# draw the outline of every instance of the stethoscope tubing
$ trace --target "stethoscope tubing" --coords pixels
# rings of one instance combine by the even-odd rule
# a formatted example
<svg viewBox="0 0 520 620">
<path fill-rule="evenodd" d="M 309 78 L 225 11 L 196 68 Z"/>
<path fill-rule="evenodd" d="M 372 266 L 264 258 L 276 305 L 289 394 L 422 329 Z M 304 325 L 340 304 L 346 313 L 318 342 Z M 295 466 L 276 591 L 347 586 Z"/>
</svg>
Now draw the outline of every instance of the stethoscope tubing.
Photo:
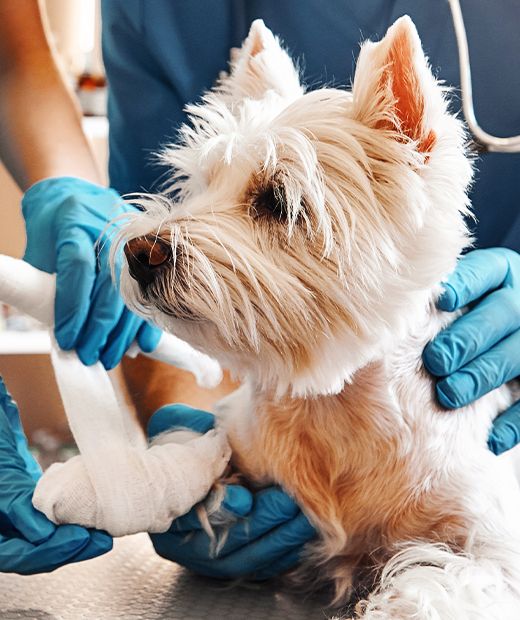
<svg viewBox="0 0 520 620">
<path fill-rule="evenodd" d="M 477 145 L 487 151 L 512 153 L 520 152 L 520 135 L 508 137 L 498 137 L 488 133 L 481 128 L 476 118 L 473 101 L 471 70 L 467 38 L 462 12 L 459 0 L 449 0 L 458 49 L 463 113 L 469 129 L 473 135 Z"/>
</svg>

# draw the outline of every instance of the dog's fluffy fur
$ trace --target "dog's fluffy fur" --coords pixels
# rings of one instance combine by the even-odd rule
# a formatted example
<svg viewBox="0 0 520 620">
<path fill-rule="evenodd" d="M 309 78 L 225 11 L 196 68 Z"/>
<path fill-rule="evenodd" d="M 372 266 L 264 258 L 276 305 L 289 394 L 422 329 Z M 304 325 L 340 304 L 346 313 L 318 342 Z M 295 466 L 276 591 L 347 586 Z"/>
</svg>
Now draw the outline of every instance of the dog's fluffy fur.
<svg viewBox="0 0 520 620">
<path fill-rule="evenodd" d="M 229 433 L 236 468 L 256 484 L 278 483 L 293 494 L 321 535 L 308 549 L 299 577 L 311 566 L 314 577 L 334 583 L 337 601 L 346 601 L 361 578 L 376 574 L 373 591 L 356 609 L 356 616 L 373 619 L 484 620 L 520 617 L 519 493 L 513 474 L 486 449 L 486 438 L 492 420 L 508 403 L 507 389 L 498 390 L 456 413 L 443 411 L 435 403 L 433 384 L 420 362 L 424 345 L 452 319 L 435 309 L 434 300 L 469 240 L 464 218 L 468 213 L 467 189 L 472 175 L 460 122 L 448 112 L 444 93 L 431 74 L 413 23 L 406 16 L 395 23 L 380 42 L 363 44 L 351 92 L 329 88 L 306 93 L 291 60 L 261 21 L 255 22 L 242 48 L 233 54 L 230 71 L 199 105 L 188 107 L 191 125 L 182 128 L 180 144 L 167 149 L 161 157 L 177 171 L 165 194 L 141 199 L 145 210 L 124 229 L 122 241 L 152 233 L 172 243 L 172 257 L 151 284 L 137 283 L 123 270 L 122 290 L 131 307 L 215 358 L 242 378 L 242 387 L 218 405 L 219 416 Z"/>
</svg>

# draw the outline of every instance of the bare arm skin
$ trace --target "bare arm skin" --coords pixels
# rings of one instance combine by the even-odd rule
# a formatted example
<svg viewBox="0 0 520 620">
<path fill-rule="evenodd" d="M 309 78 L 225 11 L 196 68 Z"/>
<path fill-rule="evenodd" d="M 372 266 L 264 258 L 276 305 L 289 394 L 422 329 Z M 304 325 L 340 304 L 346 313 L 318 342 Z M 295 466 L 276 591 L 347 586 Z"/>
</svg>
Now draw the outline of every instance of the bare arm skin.
<svg viewBox="0 0 520 620">
<path fill-rule="evenodd" d="M 53 57 L 53 53 L 46 36 L 38 0 L 0 0 L 0 157 L 20 187 L 24 191 L 32 184 L 47 177 L 70 176 L 80 177 L 91 182 L 100 183 L 100 178 L 90 148 L 81 128 L 81 115 L 73 96 L 67 87 Z M 142 420 L 146 420 L 160 405 L 178 401 L 208 408 L 233 387 L 228 378 L 214 392 L 198 387 L 192 375 L 182 370 L 140 358 L 136 360 L 122 360 L 126 379 Z"/>
<path fill-rule="evenodd" d="M 23 191 L 37 181 L 50 176 L 77 176 L 96 183 L 100 183 L 100 177 L 87 141 L 81 127 L 81 114 L 72 94 L 66 86 L 54 59 L 52 50 L 47 39 L 38 0 L 0 0 L 0 157 L 17 183 Z"/>
</svg>

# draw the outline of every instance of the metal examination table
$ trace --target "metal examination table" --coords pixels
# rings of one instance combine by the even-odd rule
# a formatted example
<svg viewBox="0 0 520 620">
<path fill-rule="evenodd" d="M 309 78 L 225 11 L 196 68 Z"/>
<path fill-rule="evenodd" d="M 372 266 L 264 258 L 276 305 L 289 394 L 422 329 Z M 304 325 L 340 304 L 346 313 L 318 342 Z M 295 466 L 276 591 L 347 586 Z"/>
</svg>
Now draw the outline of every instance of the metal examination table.
<svg viewBox="0 0 520 620">
<path fill-rule="evenodd" d="M 113 552 L 94 560 L 61 568 L 53 573 L 31 576 L 0 574 L 0 620 L 26 619 L 37 620 L 113 620 L 117 619 L 134 620 L 308 620 L 324 620 L 329 616 L 317 601 L 288 594 L 269 584 L 256 584 L 244 586 L 222 586 L 214 581 L 194 576 L 180 567 L 157 556 L 145 533 L 116 540 Z"/>
</svg>

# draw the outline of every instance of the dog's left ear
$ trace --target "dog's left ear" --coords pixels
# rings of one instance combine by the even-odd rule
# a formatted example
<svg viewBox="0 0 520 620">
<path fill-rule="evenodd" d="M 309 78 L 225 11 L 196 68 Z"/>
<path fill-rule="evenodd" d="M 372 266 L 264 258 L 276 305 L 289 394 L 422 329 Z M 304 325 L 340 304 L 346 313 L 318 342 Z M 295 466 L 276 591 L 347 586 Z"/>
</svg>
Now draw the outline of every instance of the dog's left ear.
<svg viewBox="0 0 520 620">
<path fill-rule="evenodd" d="M 236 100 L 245 98 L 260 99 L 270 90 L 290 99 L 300 96 L 303 92 L 298 73 L 294 64 L 288 54 L 283 50 L 278 39 L 265 25 L 261 19 L 257 19 L 252 24 L 248 35 L 241 48 L 232 50 L 230 65 L 230 74 L 223 79 L 221 87 L 231 98 Z"/>
<path fill-rule="evenodd" d="M 445 113 L 446 107 L 441 88 L 432 74 L 422 48 L 417 31 L 411 19 L 407 16 L 403 16 L 392 25 L 383 39 L 378 43 L 368 42 L 364 43 L 361 49 L 356 69 L 353 86 L 354 117 L 367 125 L 396 132 L 396 136 L 412 140 L 416 143 L 418 152 L 429 153 L 435 145 L 436 137 L 435 128 L 441 115 Z"/>
</svg>

